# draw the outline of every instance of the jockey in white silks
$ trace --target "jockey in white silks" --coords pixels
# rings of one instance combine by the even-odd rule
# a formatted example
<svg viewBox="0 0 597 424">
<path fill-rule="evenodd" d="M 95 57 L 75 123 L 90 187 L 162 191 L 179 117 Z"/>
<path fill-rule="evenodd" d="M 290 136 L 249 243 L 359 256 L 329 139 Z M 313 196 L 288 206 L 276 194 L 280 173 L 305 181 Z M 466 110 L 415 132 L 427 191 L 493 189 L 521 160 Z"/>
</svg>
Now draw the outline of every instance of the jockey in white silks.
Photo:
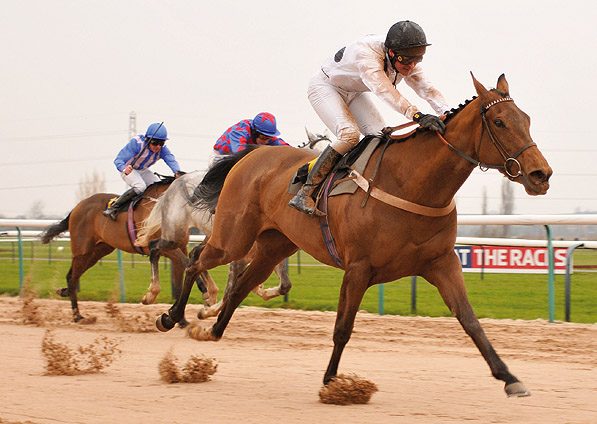
<svg viewBox="0 0 597 424">
<path fill-rule="evenodd" d="M 322 121 L 338 138 L 323 151 L 311 169 L 303 187 L 289 203 L 291 207 L 312 215 L 323 215 L 316 207 L 311 196 L 333 167 L 344 154 L 359 142 L 361 135 L 379 134 L 386 123 L 367 92 L 373 93 L 407 118 L 418 122 L 420 126 L 443 132 L 446 126 L 438 116 L 422 113 L 397 90 L 396 85 L 403 81 L 420 97 L 426 100 L 437 114 L 441 115 L 449 110 L 444 96 L 428 81 L 420 65 L 428 43 L 421 27 L 412 21 L 400 21 L 392 26 L 385 37 L 378 35 L 369 35 L 341 49 L 321 66 L 320 70 L 310 80 L 308 91 L 309 101 Z"/>
</svg>

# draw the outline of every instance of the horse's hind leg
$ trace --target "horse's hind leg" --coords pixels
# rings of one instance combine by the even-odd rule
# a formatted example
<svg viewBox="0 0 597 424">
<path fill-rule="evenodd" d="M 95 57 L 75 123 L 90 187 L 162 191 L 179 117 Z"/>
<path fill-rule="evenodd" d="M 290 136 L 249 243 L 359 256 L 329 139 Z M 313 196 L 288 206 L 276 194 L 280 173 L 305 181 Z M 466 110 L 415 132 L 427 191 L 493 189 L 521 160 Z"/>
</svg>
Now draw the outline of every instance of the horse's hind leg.
<svg viewBox="0 0 597 424">
<path fill-rule="evenodd" d="M 234 283 L 239 275 L 244 271 L 247 266 L 248 262 L 245 258 L 239 260 L 231 262 L 229 265 L 229 269 L 227 281 L 225 290 Z M 223 305 L 223 301 L 221 300 L 216 303 L 211 305 L 206 302 L 203 308 L 198 311 L 197 315 L 198 319 L 206 319 L 210 317 L 217 316 L 222 309 Z M 252 290 L 256 292 L 260 289 L 263 290 L 261 283 L 258 287 Z"/>
<path fill-rule="evenodd" d="M 275 287 L 267 288 L 263 288 L 263 284 L 261 284 L 254 289 L 253 288 L 253 292 L 265 300 L 269 300 L 278 296 L 287 294 L 290 290 L 292 286 L 288 273 L 288 269 L 286 260 L 282 260 L 274 269 L 274 271 L 278 277 L 280 281 L 279 285 Z"/>
<path fill-rule="evenodd" d="M 217 296 L 219 289 L 207 271 L 208 267 L 206 270 L 198 271 L 197 263 L 200 255 L 207 244 L 203 243 L 193 248 L 189 255 L 188 266 L 185 275 L 185 282 L 190 274 L 197 284 L 198 288 L 202 293 L 202 297 L 207 307 L 217 304 Z M 203 287 L 200 287 L 200 282 L 202 283 Z"/>
<path fill-rule="evenodd" d="M 159 260 L 163 253 L 173 250 L 178 250 L 178 245 L 174 242 L 169 241 L 159 238 L 150 241 L 148 245 L 150 252 L 149 256 L 151 267 L 151 282 L 148 289 L 149 291 L 143 295 L 141 302 L 146 305 L 154 303 L 161 291 L 161 287 L 159 279 Z M 177 261 L 179 262 L 188 260 L 180 253 L 183 257 L 182 261 L 178 256 L 168 255 L 173 261 Z"/>
<path fill-rule="evenodd" d="M 79 286 L 80 278 L 83 273 L 94 265 L 103 257 L 112 252 L 114 248 L 104 243 L 101 243 L 96 245 L 93 251 L 86 254 L 73 257 L 71 267 L 68 272 L 66 277 L 67 283 L 67 288 L 63 289 L 58 289 L 57 292 L 61 297 L 70 297 L 73 317 L 74 322 L 79 322 L 85 318 L 79 312 L 77 296 L 77 290 Z"/>
<path fill-rule="evenodd" d="M 445 303 L 456 317 L 466 333 L 470 336 L 489 366 L 494 377 L 505 382 L 505 390 L 508 396 L 530 396 L 529 390 L 513 375 L 509 371 L 506 365 L 497 354 L 485 334 L 483 329 L 472 308 L 467 295 L 460 262 L 456 254 L 450 253 L 436 262 L 432 268 L 428 269 L 423 277 L 437 288 Z"/>
</svg>

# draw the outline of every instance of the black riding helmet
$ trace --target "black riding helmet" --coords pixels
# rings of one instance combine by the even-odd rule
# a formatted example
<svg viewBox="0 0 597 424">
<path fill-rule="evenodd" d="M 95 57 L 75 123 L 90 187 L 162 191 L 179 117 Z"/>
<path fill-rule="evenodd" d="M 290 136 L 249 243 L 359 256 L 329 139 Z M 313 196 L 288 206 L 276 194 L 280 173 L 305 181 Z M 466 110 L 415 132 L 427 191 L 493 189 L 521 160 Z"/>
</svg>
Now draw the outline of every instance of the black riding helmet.
<svg viewBox="0 0 597 424">
<path fill-rule="evenodd" d="M 427 46 L 432 45 L 427 42 L 425 34 L 422 28 L 416 23 L 407 20 L 395 23 L 388 31 L 384 45 L 387 49 L 391 49 L 394 54 L 392 59 L 392 63 L 397 60 L 402 63 L 410 62 L 414 60 L 421 61 Z"/>
</svg>

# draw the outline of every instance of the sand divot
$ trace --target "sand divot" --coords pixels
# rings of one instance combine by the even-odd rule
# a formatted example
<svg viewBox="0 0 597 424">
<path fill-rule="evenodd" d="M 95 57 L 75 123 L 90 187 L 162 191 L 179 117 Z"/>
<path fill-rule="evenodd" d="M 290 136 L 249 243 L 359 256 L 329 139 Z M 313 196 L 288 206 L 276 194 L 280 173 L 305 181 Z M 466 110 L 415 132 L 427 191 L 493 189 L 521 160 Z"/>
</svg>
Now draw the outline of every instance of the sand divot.
<svg viewBox="0 0 597 424">
<path fill-rule="evenodd" d="M 99 336 L 94 342 L 87 346 L 80 346 L 73 349 L 62 343 L 56 342 L 52 330 L 46 330 L 42 343 L 42 352 L 46 360 L 46 375 L 76 375 L 98 373 L 111 364 L 115 358 L 121 351 L 118 347 L 118 341 L 112 340 L 105 336 Z"/>
<path fill-rule="evenodd" d="M 319 393 L 320 401 L 327 404 L 347 405 L 354 404 L 364 404 L 368 403 L 373 393 L 378 391 L 377 385 L 367 380 L 362 379 L 355 375 L 347 375 L 339 374 L 326 386 L 322 387 Z"/>
<path fill-rule="evenodd" d="M 158 331 L 155 326 L 153 316 L 147 312 L 143 312 L 141 316 L 129 315 L 125 316 L 114 302 L 110 302 L 106 304 L 105 310 L 107 315 L 114 320 L 120 332 L 141 333 L 154 332 Z"/>
<path fill-rule="evenodd" d="M 212 376 L 217 370 L 217 364 L 214 359 L 206 358 L 193 355 L 188 359 L 181 371 L 177 364 L 177 358 L 170 350 L 160 362 L 158 366 L 160 375 L 162 380 L 167 383 L 198 383 L 210 381 Z"/>
</svg>

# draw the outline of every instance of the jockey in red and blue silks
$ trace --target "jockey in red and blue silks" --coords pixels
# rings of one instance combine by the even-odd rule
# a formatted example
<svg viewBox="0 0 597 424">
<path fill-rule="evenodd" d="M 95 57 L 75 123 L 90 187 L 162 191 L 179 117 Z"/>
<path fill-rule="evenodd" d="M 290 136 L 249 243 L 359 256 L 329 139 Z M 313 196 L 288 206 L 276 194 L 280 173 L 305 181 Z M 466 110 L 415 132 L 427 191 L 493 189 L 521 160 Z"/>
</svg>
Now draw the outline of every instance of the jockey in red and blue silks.
<svg viewBox="0 0 597 424">
<path fill-rule="evenodd" d="M 232 154 L 244 150 L 245 146 L 249 144 L 255 144 L 277 146 L 290 146 L 282 138 L 278 137 L 281 133 L 277 130 L 276 119 L 271 113 L 263 112 L 256 115 L 254 119 L 246 119 L 239 122 L 227 129 L 221 137 L 219 138 L 214 146 L 214 157 L 211 162 L 217 159 L 218 156 Z"/>
</svg>

